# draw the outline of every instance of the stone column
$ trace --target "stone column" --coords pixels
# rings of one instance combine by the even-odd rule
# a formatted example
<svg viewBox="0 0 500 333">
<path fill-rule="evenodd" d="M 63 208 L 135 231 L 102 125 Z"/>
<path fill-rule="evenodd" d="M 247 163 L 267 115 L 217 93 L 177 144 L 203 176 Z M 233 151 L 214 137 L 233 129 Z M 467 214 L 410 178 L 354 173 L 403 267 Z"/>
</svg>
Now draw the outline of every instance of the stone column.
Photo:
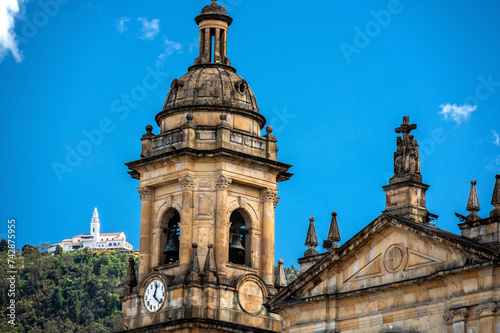
<svg viewBox="0 0 500 333">
<path fill-rule="evenodd" d="M 204 58 L 204 62 L 210 62 L 211 58 L 211 50 L 212 46 L 211 43 L 211 39 L 210 28 L 206 28 L 205 31 L 205 43 Z"/>
<path fill-rule="evenodd" d="M 214 62 L 221 62 L 220 45 L 221 47 L 220 33 L 221 29 L 220 28 L 216 28 L 215 31 L 215 36 L 214 55 Z"/>
<path fill-rule="evenodd" d="M 228 58 L 227 60 L 227 30 L 225 29 L 223 30 L 222 43 L 222 54 L 221 56 L 224 64 L 229 65 L 230 65 L 230 62 Z"/>
<path fill-rule="evenodd" d="M 215 236 L 215 258 L 217 269 L 217 276 L 222 279 L 226 279 L 226 264 L 228 260 L 229 244 L 228 238 L 229 234 L 228 229 L 230 225 L 229 221 L 226 215 L 227 205 L 227 190 L 232 180 L 222 175 L 216 179 L 216 206 L 215 227 L 216 231 Z"/>
<path fill-rule="evenodd" d="M 262 191 L 263 210 L 262 229 L 262 233 L 261 272 L 261 276 L 267 285 L 272 287 L 273 285 L 274 252 L 274 240 L 275 236 L 274 217 L 275 204 L 277 203 L 277 189 L 267 188 Z"/>
<path fill-rule="evenodd" d="M 152 244 L 151 240 L 152 236 L 152 203 L 154 195 L 154 189 L 150 187 L 141 187 L 137 189 L 139 191 L 142 203 L 141 208 L 140 240 L 139 273 L 139 286 L 149 273 L 151 264 Z"/>
<path fill-rule="evenodd" d="M 180 214 L 180 229 L 179 252 L 180 271 L 180 275 L 186 274 L 189 264 L 190 259 L 193 235 L 194 204 L 194 178 L 187 174 L 186 176 L 178 178 L 182 188 L 182 208 Z"/>
</svg>

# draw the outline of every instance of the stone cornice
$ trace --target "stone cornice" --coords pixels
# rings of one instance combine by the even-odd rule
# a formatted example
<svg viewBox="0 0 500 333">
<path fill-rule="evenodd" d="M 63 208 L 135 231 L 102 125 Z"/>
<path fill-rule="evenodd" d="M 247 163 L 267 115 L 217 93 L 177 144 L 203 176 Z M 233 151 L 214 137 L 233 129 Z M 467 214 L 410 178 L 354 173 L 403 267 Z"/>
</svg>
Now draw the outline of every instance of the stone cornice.
<svg viewBox="0 0 500 333">
<path fill-rule="evenodd" d="M 139 167 L 157 162 L 161 162 L 174 157 L 185 155 L 197 157 L 217 157 L 219 156 L 247 160 L 276 170 L 281 173 L 285 172 L 289 179 L 293 174 L 286 172 L 293 166 L 291 165 L 276 161 L 235 151 L 229 149 L 221 148 L 213 150 L 200 150 L 189 148 L 180 148 L 182 149 L 175 150 L 161 154 L 126 163 L 125 164 L 129 169 L 133 170 Z"/>
<path fill-rule="evenodd" d="M 240 108 L 229 106 L 221 106 L 205 105 L 199 104 L 201 105 L 194 105 L 180 106 L 162 110 L 155 117 L 156 122 L 160 127 L 160 122 L 162 118 L 180 113 L 190 112 L 197 111 L 212 111 L 220 113 L 230 113 L 237 114 L 249 117 L 254 119 L 258 122 L 261 129 L 263 128 L 266 123 L 266 118 L 259 113 Z"/>
<path fill-rule="evenodd" d="M 403 286 L 410 286 L 415 284 L 422 283 L 436 279 L 440 279 L 449 274 L 455 274 L 466 271 L 492 266 L 500 266 L 500 261 L 490 261 L 485 263 L 466 266 L 462 266 L 457 268 L 439 271 L 429 275 L 421 277 L 390 283 L 379 285 L 372 287 L 354 290 L 353 291 L 323 294 L 309 297 L 292 299 L 287 299 L 277 302 L 273 302 L 281 293 L 279 294 L 267 304 L 270 308 L 273 311 L 279 308 L 297 305 L 298 304 L 312 302 L 320 300 L 329 300 L 342 299 L 347 297 L 380 291 L 400 288 Z M 493 287 L 489 289 L 483 289 L 480 291 L 494 290 Z"/>
</svg>

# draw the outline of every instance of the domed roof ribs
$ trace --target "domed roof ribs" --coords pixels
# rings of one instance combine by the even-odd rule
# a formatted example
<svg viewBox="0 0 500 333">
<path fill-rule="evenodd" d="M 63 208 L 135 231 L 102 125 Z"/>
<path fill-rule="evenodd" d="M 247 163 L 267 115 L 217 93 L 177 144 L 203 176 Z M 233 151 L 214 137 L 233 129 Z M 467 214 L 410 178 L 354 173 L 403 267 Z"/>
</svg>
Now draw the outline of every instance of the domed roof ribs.
<svg viewBox="0 0 500 333">
<path fill-rule="evenodd" d="M 224 100 L 224 80 L 223 80 L 221 71 L 218 67 L 217 70 L 219 74 L 221 90 L 221 94 L 220 95 L 222 100 L 222 104 L 225 105 Z"/>
<path fill-rule="evenodd" d="M 195 81 L 196 82 L 193 94 L 193 105 L 195 105 L 198 101 L 198 89 L 196 89 L 200 87 L 200 81 L 203 75 L 203 73 L 204 69 L 202 67 L 202 69 L 198 71 L 198 76 Z"/>
</svg>

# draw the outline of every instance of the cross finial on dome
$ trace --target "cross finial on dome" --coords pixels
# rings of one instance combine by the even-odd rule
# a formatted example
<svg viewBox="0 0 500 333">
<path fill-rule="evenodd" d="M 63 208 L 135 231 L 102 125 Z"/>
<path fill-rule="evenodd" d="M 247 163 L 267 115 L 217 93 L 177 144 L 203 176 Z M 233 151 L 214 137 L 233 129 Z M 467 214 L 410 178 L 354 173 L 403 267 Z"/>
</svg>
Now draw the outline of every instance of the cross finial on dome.
<svg viewBox="0 0 500 333">
<path fill-rule="evenodd" d="M 218 0 L 212 0 L 212 3 L 215 4 L 216 4 Z"/>
</svg>

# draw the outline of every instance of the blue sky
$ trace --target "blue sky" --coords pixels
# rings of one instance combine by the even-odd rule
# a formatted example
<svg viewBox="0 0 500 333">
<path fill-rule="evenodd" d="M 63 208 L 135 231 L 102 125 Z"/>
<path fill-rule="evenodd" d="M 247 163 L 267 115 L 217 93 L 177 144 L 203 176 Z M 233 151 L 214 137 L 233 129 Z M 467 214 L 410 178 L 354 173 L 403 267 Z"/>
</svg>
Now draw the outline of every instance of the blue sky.
<svg viewBox="0 0 500 333">
<path fill-rule="evenodd" d="M 234 20 L 229 32 L 228 55 L 239 74 L 247 80 L 257 96 L 261 112 L 274 127 L 280 149 L 279 160 L 294 165 L 292 179 L 279 185 L 281 199 L 276 212 L 276 259 L 283 258 L 288 266 L 302 256 L 309 217 L 315 216 L 318 240 L 326 239 L 332 211 L 337 211 L 343 243 L 379 215 L 385 207 L 385 194 L 381 188 L 392 175 L 396 135 L 394 131 L 406 114 L 418 127 L 414 134 L 421 147 L 423 181 L 431 186 L 427 194 L 428 211 L 439 215 L 438 227 L 459 233 L 454 212 L 464 214 L 471 179 L 476 179 L 483 218 L 489 215 L 495 173 L 500 173 L 500 43 L 499 2 L 407 0 L 395 1 L 269 1 L 221 0 Z M 198 33 L 194 18 L 209 1 L 74 1 L 62 0 L 22 1 L 9 0 L 0 4 L 0 95 L 3 183 L 1 217 L 16 217 L 19 248 L 25 243 L 55 242 L 88 231 L 94 205 L 99 209 L 102 233 L 124 231 L 135 248 L 139 243 L 140 200 L 136 189 L 138 182 L 130 178 L 124 163 L 140 158 L 140 139 L 146 124 L 154 124 L 154 116 L 160 111 L 172 80 L 183 75 L 196 57 Z M 75 159 L 71 151 L 84 152 Z M 6 222 L 0 236 L 6 237 Z"/>
</svg>

